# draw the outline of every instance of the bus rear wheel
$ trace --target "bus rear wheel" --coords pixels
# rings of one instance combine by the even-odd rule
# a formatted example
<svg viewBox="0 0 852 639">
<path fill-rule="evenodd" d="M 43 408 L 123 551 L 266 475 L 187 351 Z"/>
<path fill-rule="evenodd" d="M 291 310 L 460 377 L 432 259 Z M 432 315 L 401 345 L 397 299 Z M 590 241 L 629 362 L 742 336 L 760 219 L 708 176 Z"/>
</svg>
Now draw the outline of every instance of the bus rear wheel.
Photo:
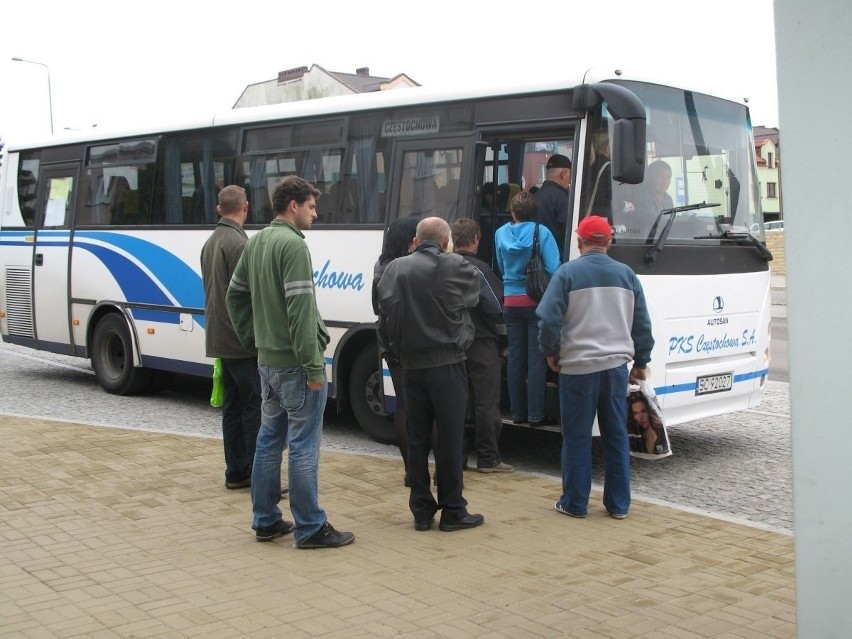
<svg viewBox="0 0 852 639">
<path fill-rule="evenodd" d="M 349 377 L 349 398 L 352 411 L 362 430 L 375 441 L 386 444 L 396 443 L 396 437 L 392 415 L 388 414 L 384 409 L 382 386 L 382 371 L 380 370 L 378 353 L 375 346 L 369 346 L 361 351 L 355 359 Z"/>
<path fill-rule="evenodd" d="M 112 313 L 103 317 L 95 327 L 93 338 L 92 364 L 98 381 L 109 394 L 128 395 L 139 393 L 147 387 L 151 379 L 151 370 L 134 366 L 132 342 L 125 320 L 117 314 Z"/>
</svg>

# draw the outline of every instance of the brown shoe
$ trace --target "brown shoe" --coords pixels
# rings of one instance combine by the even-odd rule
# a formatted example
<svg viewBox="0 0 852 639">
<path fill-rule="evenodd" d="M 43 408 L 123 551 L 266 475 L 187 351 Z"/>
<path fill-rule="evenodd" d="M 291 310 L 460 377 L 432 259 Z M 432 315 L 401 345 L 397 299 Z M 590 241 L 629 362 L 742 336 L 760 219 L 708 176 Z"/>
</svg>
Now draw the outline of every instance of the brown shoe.
<svg viewBox="0 0 852 639">
<path fill-rule="evenodd" d="M 233 490 L 251 487 L 251 477 L 235 482 L 227 482 L 226 480 L 225 487 L 230 490 Z"/>
<path fill-rule="evenodd" d="M 477 472 L 484 473 L 510 473 L 515 471 L 514 467 L 510 465 L 503 462 L 499 462 L 498 464 L 491 466 L 477 467 Z"/>
</svg>

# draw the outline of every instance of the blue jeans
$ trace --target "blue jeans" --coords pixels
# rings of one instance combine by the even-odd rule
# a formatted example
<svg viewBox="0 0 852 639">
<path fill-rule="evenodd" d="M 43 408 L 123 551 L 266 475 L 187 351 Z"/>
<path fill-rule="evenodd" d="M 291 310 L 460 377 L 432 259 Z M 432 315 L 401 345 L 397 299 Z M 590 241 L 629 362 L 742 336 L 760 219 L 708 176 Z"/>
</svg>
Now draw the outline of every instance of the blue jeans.
<svg viewBox="0 0 852 639">
<path fill-rule="evenodd" d="M 559 501 L 562 508 L 573 514 L 582 515 L 587 513 L 592 477 L 592 429 L 596 413 L 603 446 L 605 474 L 603 502 L 608 512 L 615 514 L 627 514 L 630 506 L 630 476 L 629 443 L 627 428 L 627 395 L 628 372 L 627 365 L 594 373 L 577 375 L 559 374 L 562 440 L 562 473 L 563 493 Z"/>
<path fill-rule="evenodd" d="M 238 359 L 222 358 L 221 363 L 224 395 L 222 411 L 222 427 L 224 451 L 226 467 L 225 478 L 226 482 L 238 482 L 250 478 L 261 417 L 261 406 L 260 383 L 256 358 L 242 358 Z"/>
<path fill-rule="evenodd" d="M 259 365 L 262 400 L 261 428 L 258 436 L 252 474 L 253 529 L 271 526 L 283 517 L 277 503 L 281 496 L 280 475 L 283 451 L 289 446 L 288 468 L 290 508 L 295 521 L 295 541 L 299 543 L 313 536 L 327 520 L 326 514 L 318 503 L 318 464 L 324 411 L 327 397 L 327 385 L 316 391 L 308 388 L 306 372 L 301 367 L 277 368 Z"/>
<path fill-rule="evenodd" d="M 529 419 L 532 423 L 545 419 L 547 365 L 545 357 L 538 344 L 538 319 L 535 314 L 535 307 L 507 307 L 503 309 L 509 346 L 509 355 L 507 365 L 507 379 L 512 417 L 515 421 Z"/>
</svg>

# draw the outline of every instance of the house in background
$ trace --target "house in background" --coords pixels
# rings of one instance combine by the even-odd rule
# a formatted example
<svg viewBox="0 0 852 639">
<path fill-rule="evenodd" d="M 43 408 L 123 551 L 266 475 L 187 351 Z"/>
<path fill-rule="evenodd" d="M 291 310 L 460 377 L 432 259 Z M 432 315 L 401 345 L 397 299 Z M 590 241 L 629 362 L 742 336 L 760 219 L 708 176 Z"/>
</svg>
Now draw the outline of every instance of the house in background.
<svg viewBox="0 0 852 639">
<path fill-rule="evenodd" d="M 357 69 L 354 74 L 329 71 L 316 64 L 309 67 L 303 66 L 279 72 L 278 78 L 246 86 L 233 108 L 239 108 L 275 104 L 334 96 L 355 94 L 421 86 L 403 73 L 390 78 L 370 75 L 368 66 Z"/>
<path fill-rule="evenodd" d="M 765 222 L 783 219 L 781 200 L 780 163 L 779 164 L 780 147 L 779 132 L 778 128 L 755 126 L 753 130 L 755 142 L 755 150 L 760 193 L 761 206 Z"/>
</svg>

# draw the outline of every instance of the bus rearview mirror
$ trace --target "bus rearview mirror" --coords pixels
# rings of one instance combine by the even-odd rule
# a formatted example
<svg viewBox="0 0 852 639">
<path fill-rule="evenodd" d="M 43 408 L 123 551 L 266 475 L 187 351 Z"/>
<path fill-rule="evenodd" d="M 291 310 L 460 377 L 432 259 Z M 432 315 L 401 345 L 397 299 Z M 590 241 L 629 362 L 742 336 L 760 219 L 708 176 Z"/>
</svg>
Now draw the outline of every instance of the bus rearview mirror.
<svg viewBox="0 0 852 639">
<path fill-rule="evenodd" d="M 614 122 L 612 150 L 612 179 L 620 183 L 637 184 L 643 182 L 645 169 L 645 151 L 646 131 L 645 120 L 632 119 L 634 120 L 622 119 Z"/>
</svg>

